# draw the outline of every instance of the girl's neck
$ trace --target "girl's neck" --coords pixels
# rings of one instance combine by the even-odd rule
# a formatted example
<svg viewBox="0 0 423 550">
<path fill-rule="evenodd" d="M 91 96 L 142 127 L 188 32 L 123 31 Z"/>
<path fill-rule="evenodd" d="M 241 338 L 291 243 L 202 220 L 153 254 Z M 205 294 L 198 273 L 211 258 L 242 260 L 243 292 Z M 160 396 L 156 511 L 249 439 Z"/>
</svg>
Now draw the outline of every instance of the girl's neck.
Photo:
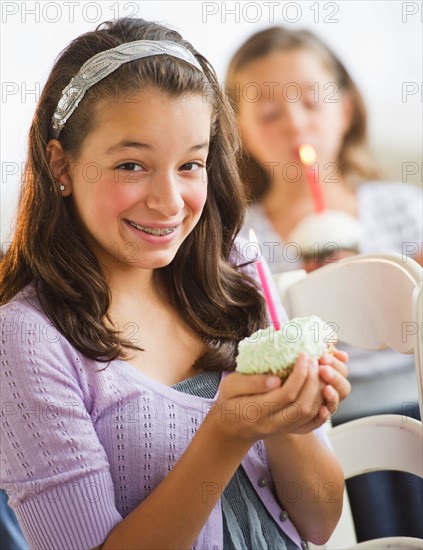
<svg viewBox="0 0 423 550">
<path fill-rule="evenodd" d="M 306 199 L 309 195 L 309 190 L 307 182 L 302 179 L 296 182 L 284 180 L 281 176 L 279 179 L 275 178 L 270 185 L 264 197 L 263 202 L 268 202 L 270 205 L 272 201 L 276 201 L 278 203 L 289 204 L 295 201 Z"/>
<path fill-rule="evenodd" d="M 159 293 L 155 285 L 154 276 L 154 270 L 137 268 L 133 266 L 122 266 L 122 269 L 116 269 L 111 270 L 105 269 L 105 276 L 110 289 L 112 300 L 112 307 L 121 304 L 129 304 L 132 302 L 150 302 L 158 299 Z"/>
<path fill-rule="evenodd" d="M 306 178 L 302 178 L 297 181 L 288 181 L 281 176 L 278 178 L 276 174 L 268 190 L 262 199 L 262 204 L 267 212 L 278 212 L 280 213 L 294 209 L 300 206 L 303 208 L 309 207 L 312 212 L 313 204 L 309 184 Z M 323 191 L 327 208 L 343 210 L 342 203 L 345 200 L 345 208 L 348 212 L 351 208 L 348 204 L 348 197 L 353 198 L 355 193 L 346 182 L 346 180 L 337 173 L 333 178 L 327 177 L 320 181 Z"/>
<path fill-rule="evenodd" d="M 267 192 L 262 199 L 262 206 L 273 227 L 283 240 L 286 240 L 293 229 L 305 217 L 315 212 L 314 206 L 308 182 L 302 179 L 297 182 L 292 182 L 275 178 Z M 348 186 L 344 179 L 337 176 L 336 180 L 322 183 L 326 206 L 329 209 L 342 211 L 356 217 L 358 216 L 356 192 Z"/>
</svg>

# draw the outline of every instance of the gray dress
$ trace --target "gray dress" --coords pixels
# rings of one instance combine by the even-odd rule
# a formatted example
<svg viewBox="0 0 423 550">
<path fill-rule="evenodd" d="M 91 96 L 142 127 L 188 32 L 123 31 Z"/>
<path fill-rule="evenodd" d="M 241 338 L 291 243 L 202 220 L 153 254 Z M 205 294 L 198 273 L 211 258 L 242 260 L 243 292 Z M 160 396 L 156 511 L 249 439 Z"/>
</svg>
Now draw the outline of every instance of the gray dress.
<svg viewBox="0 0 423 550">
<path fill-rule="evenodd" d="M 298 546 L 276 525 L 257 495 L 241 464 L 225 489 L 221 498 L 223 521 L 223 550 L 298 550 Z M 178 383 L 172 387 L 176 390 L 193 395 L 210 399 L 215 396 L 220 382 L 221 374 L 217 372 L 204 372 Z"/>
</svg>

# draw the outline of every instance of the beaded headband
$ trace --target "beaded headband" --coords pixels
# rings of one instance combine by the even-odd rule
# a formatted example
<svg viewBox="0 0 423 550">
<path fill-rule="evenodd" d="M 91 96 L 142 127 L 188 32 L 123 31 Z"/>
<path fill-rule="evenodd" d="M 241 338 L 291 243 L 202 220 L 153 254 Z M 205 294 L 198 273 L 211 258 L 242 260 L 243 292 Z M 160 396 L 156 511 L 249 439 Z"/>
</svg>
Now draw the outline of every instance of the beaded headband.
<svg viewBox="0 0 423 550">
<path fill-rule="evenodd" d="M 171 41 L 140 40 L 122 44 L 96 54 L 84 63 L 77 74 L 73 77 L 68 85 L 63 89 L 62 94 L 51 120 L 53 136 L 57 139 L 66 122 L 75 110 L 89 88 L 119 68 L 123 64 L 135 60 L 155 55 L 167 55 L 184 60 L 203 72 L 201 65 L 193 54 L 182 45 Z"/>
</svg>

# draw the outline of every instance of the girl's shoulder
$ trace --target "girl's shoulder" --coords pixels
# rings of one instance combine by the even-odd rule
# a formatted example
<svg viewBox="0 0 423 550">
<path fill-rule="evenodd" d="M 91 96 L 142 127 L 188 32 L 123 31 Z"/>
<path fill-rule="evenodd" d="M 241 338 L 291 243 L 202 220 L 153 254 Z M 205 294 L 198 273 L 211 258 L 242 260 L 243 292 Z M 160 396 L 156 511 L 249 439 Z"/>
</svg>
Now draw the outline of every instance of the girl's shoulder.
<svg viewBox="0 0 423 550">
<path fill-rule="evenodd" d="M 76 380 L 80 378 L 75 366 L 88 361 L 65 337 L 54 325 L 45 313 L 38 298 L 34 285 L 30 284 L 15 295 L 13 299 L 0 307 L 0 313 L 2 337 L 2 358 L 6 365 L 13 366 L 14 375 L 18 375 L 19 371 L 27 373 L 30 371 L 35 373 L 41 369 L 43 372 L 54 371 L 56 375 L 61 374 Z M 7 375 L 6 369 L 0 374 Z"/>
<path fill-rule="evenodd" d="M 34 284 L 30 283 L 16 294 L 10 301 L 5 304 L 0 306 L 0 312 L 2 319 L 9 319 L 19 314 L 32 315 L 47 318 L 43 312 L 38 299 Z"/>
<path fill-rule="evenodd" d="M 358 209 L 359 217 L 365 231 L 365 235 L 361 246 L 362 252 L 389 251 L 401 253 L 406 243 L 421 243 L 423 227 L 423 190 L 418 186 L 401 182 L 378 182 L 363 183 L 358 189 Z"/>
<path fill-rule="evenodd" d="M 268 218 L 265 212 L 263 205 L 257 201 L 249 205 L 245 213 L 245 218 L 242 230 L 241 229 L 240 235 L 248 240 L 248 233 L 250 228 L 253 228 L 257 234 L 263 231 L 263 227 L 267 229 L 268 222 Z"/>
<path fill-rule="evenodd" d="M 33 283 L 31 283 L 18 292 L 10 301 L 0 307 L 0 316 L 2 323 L 2 329 L 8 340 L 22 342 L 32 335 L 35 342 L 38 340 L 37 336 L 42 333 L 45 336 L 50 333 L 48 340 L 59 340 L 57 333 L 54 338 L 52 332 L 55 330 L 52 323 L 43 310 Z"/>
<path fill-rule="evenodd" d="M 34 341 L 38 341 L 37 334 L 42 333 L 46 334 L 51 326 L 49 320 L 45 314 L 38 299 L 34 285 L 31 283 L 20 291 L 8 302 L 0 307 L 0 315 L 3 337 L 6 345 L 12 345 L 23 344 L 32 334 Z"/>
<path fill-rule="evenodd" d="M 380 201 L 387 203 L 397 208 L 398 204 L 407 203 L 410 201 L 419 200 L 421 201 L 423 196 L 422 189 L 420 186 L 402 182 L 370 181 L 361 184 L 358 188 L 358 194 L 360 198 L 376 204 Z"/>
<path fill-rule="evenodd" d="M 362 220 L 370 220 L 377 219 L 381 223 L 385 223 L 392 227 L 402 227 L 406 224 L 420 228 L 422 223 L 423 213 L 423 191 L 421 187 L 416 185 L 400 182 L 389 182 L 378 181 L 362 183 L 358 188 L 358 193 L 359 215 Z"/>
<path fill-rule="evenodd" d="M 259 256 L 259 248 L 253 243 L 249 242 L 246 237 L 240 234 L 235 238 L 229 257 L 229 262 L 239 271 L 255 279 L 257 278 L 254 262 Z"/>
</svg>

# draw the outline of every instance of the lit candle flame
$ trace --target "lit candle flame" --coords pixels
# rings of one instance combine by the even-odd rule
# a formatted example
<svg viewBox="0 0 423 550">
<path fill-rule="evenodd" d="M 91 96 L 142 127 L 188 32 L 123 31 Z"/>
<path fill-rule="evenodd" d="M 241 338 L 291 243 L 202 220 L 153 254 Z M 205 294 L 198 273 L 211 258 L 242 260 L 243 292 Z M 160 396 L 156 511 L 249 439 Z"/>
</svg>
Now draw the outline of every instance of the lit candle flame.
<svg viewBox="0 0 423 550">
<path fill-rule="evenodd" d="M 316 158 L 316 154 L 315 149 L 310 145 L 306 144 L 299 146 L 299 153 L 300 159 L 303 164 L 307 166 L 309 166 L 314 162 Z"/>
</svg>

